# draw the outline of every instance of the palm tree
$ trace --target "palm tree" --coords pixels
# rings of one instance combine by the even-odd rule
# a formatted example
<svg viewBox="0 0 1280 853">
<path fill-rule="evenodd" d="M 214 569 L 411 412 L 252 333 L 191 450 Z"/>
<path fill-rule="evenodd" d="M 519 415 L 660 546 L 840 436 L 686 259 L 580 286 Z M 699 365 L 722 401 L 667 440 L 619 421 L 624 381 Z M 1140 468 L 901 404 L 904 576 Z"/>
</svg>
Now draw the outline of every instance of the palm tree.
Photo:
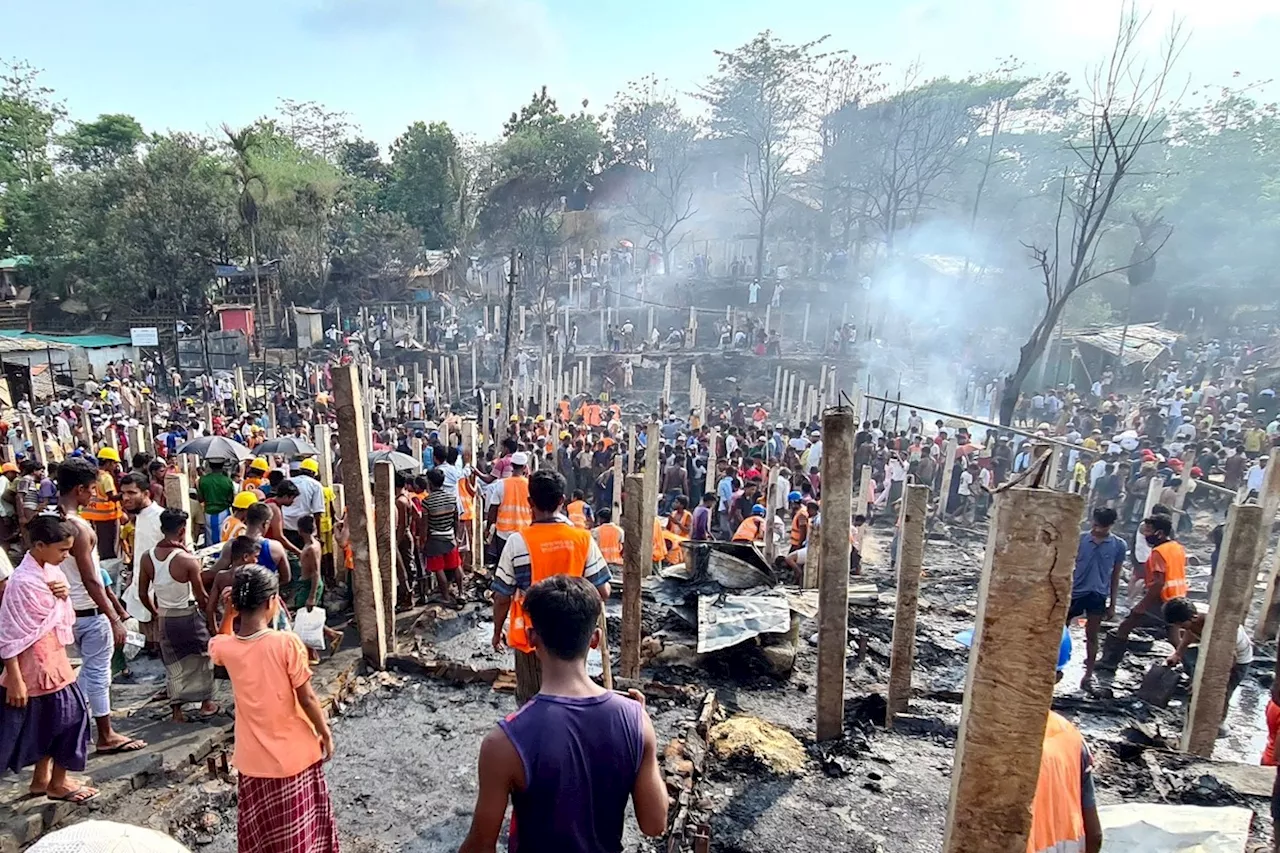
<svg viewBox="0 0 1280 853">
<path fill-rule="evenodd" d="M 264 179 L 254 168 L 249 158 L 256 145 L 252 126 L 236 131 L 224 123 L 222 127 L 234 156 L 227 173 L 236 184 L 238 192 L 238 212 L 249 235 L 251 246 L 250 261 L 252 265 L 255 287 L 255 296 L 260 302 L 261 296 L 256 245 L 256 230 L 259 218 L 259 201 L 254 195 L 255 185 L 264 201 L 267 193 L 267 187 Z"/>
</svg>

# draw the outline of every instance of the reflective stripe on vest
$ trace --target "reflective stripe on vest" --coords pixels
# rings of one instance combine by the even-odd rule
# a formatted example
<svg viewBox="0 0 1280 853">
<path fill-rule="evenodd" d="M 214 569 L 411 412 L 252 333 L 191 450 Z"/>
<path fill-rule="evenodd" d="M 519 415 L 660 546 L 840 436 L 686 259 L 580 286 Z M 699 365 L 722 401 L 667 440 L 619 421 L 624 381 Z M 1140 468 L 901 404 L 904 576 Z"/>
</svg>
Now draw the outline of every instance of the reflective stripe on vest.
<svg viewBox="0 0 1280 853">
<path fill-rule="evenodd" d="M 591 533 L 560 522 L 549 522 L 529 526 L 520 532 L 529 553 L 531 576 L 531 585 L 557 574 L 583 575 L 591 544 Z M 530 653 L 534 651 L 528 637 L 529 621 L 523 606 L 524 591 L 518 589 L 511 603 L 507 635 L 508 645 L 519 651 Z"/>
<path fill-rule="evenodd" d="M 1079 731 L 1058 713 L 1050 712 L 1047 720 L 1037 788 L 1032 807 L 1032 820 L 1027 849 L 1029 853 L 1076 853 L 1083 850 L 1084 832 L 1081 783 L 1083 739 Z"/>
<path fill-rule="evenodd" d="M 566 508 L 567 515 L 572 524 L 576 527 L 582 529 L 587 529 L 588 525 L 585 513 L 585 501 L 578 500 L 568 504 Z"/>
<path fill-rule="evenodd" d="M 515 532 L 528 528 L 532 523 L 532 513 L 528 497 L 528 480 L 522 476 L 513 476 L 503 480 L 503 494 L 496 521 L 496 531 L 504 538 Z"/>
<path fill-rule="evenodd" d="M 109 522 L 121 517 L 122 513 L 118 504 L 109 496 L 104 494 L 99 485 L 96 477 L 91 486 L 91 500 L 80 512 L 80 516 L 87 521 L 94 522 Z"/>
<path fill-rule="evenodd" d="M 1188 592 L 1188 584 L 1185 571 L 1186 565 L 1186 554 L 1184 548 L 1178 543 L 1174 541 L 1167 541 L 1153 549 L 1153 553 L 1159 554 L 1164 567 L 1164 583 L 1161 596 L 1163 601 L 1167 601 L 1175 597 L 1185 597 Z"/>
<path fill-rule="evenodd" d="M 608 564 L 622 564 L 624 559 L 622 546 L 623 542 L 623 532 L 621 527 L 612 523 L 605 523 L 596 527 L 593 532 L 603 557 Z"/>
</svg>

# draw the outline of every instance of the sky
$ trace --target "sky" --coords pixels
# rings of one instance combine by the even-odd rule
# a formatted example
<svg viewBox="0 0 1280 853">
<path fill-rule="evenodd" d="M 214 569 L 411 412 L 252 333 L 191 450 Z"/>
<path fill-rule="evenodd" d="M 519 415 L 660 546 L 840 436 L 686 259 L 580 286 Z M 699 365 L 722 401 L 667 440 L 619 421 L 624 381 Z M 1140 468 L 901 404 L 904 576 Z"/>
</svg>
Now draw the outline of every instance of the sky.
<svg viewBox="0 0 1280 853">
<path fill-rule="evenodd" d="M 317 101 L 348 114 L 364 135 L 386 146 L 413 121 L 446 121 L 458 131 L 487 140 L 499 136 L 502 122 L 544 84 L 566 111 L 588 99 L 590 111 L 600 113 L 627 82 L 654 73 L 674 92 L 690 92 L 716 67 L 715 49 L 733 49 L 767 27 L 787 41 L 807 41 L 829 33 L 828 45 L 849 50 L 865 61 L 888 62 L 891 81 L 917 61 L 926 76 L 960 76 L 992 68 L 1007 56 L 1020 59 L 1029 73 L 1064 71 L 1077 80 L 1108 54 L 1123 0 L 685 0 L 649 0 L 643 4 L 600 0 L 114 0 L 0 0 L 4 38 L 0 58 L 31 62 L 77 120 L 117 111 L 134 115 L 148 131 L 213 132 L 224 122 L 237 126 L 274 112 L 279 98 Z M 1280 0 L 1137 0 L 1152 12 L 1144 45 L 1155 58 L 1161 35 L 1175 14 L 1181 17 L 1191 36 L 1176 71 L 1195 88 L 1268 81 L 1280 35 Z M 1261 90 L 1268 97 L 1278 90 L 1268 82 Z"/>
</svg>

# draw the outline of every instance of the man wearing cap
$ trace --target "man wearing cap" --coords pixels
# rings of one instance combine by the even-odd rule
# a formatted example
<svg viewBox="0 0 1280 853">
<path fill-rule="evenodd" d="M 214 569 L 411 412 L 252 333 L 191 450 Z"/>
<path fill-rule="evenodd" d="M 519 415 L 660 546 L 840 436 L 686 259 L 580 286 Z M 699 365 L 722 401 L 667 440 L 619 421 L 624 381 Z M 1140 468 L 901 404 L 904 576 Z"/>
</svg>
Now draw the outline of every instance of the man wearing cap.
<svg viewBox="0 0 1280 853">
<path fill-rule="evenodd" d="M 304 516 L 311 515 L 315 522 L 315 531 L 320 529 L 322 517 L 325 510 L 325 501 L 322 487 L 318 479 L 319 468 L 317 460 L 309 457 L 300 461 L 297 472 L 291 472 L 290 479 L 298 488 L 300 495 L 290 504 L 282 507 L 283 526 L 284 536 L 291 544 L 300 549 L 303 544 L 302 536 L 298 530 L 298 520 Z"/>
<path fill-rule="evenodd" d="M 89 503 L 80 512 L 81 517 L 92 524 L 97 535 L 97 551 L 100 559 L 114 559 L 117 555 L 117 547 L 122 513 L 114 474 L 120 470 L 120 456 L 114 448 L 104 447 L 98 451 L 98 474 L 93 484 Z"/>
<path fill-rule="evenodd" d="M 248 508 L 258 502 L 258 497 L 253 491 L 245 489 L 235 495 L 232 505 L 230 517 L 223 523 L 221 533 L 221 541 L 225 543 L 243 534 L 246 528 L 245 518 Z"/>
<path fill-rule="evenodd" d="M 496 561 L 503 552 L 506 544 L 511 535 L 528 527 L 533 521 L 529 495 L 529 481 L 526 472 L 529 461 L 527 453 L 518 450 L 510 455 L 511 476 L 496 480 L 489 488 L 487 520 L 494 533 L 490 553 L 492 559 Z M 565 491 L 562 483 L 561 492 Z"/>
<path fill-rule="evenodd" d="M 522 472 L 499 482 L 509 487 L 519 476 L 530 520 L 522 529 L 512 531 L 505 540 L 491 587 L 494 593 L 494 631 L 492 643 L 496 651 L 504 646 L 503 628 L 506 624 L 505 644 L 515 650 L 516 696 L 518 706 L 527 702 L 540 688 L 541 672 L 528 635 L 529 623 L 523 606 L 524 594 L 532 585 L 554 575 L 584 576 L 597 590 L 601 600 L 609 597 L 611 575 L 597 542 L 588 531 L 573 527 L 558 513 L 565 494 L 565 481 L 556 471 L 542 468 L 526 480 Z"/>
<path fill-rule="evenodd" d="M 262 457 L 255 457 L 250 463 L 247 474 L 242 483 L 242 490 L 260 491 L 269 471 L 270 467 L 266 459 Z"/>
<path fill-rule="evenodd" d="M 743 519 L 733 534 L 732 541 L 737 542 L 763 542 L 765 532 L 767 528 L 765 520 L 765 508 L 757 504 L 752 507 L 750 515 Z"/>
</svg>

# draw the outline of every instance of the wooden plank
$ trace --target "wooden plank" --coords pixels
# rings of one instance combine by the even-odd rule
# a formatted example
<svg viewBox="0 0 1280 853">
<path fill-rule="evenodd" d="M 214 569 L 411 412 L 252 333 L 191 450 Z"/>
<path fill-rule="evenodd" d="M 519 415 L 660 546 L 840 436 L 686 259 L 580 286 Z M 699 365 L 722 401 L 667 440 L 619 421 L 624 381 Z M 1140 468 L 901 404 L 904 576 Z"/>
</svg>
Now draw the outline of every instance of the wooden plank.
<svg viewBox="0 0 1280 853">
<path fill-rule="evenodd" d="M 1276 513 L 1280 506 L 1280 449 L 1274 449 L 1270 453 L 1259 500 L 1263 510 L 1257 545 L 1255 565 L 1260 569 L 1268 547 Z M 1280 620 L 1280 589 L 1280 549 L 1278 549 L 1276 559 L 1267 575 L 1267 583 L 1253 636 L 1255 641 L 1268 642 L 1275 638 L 1277 625 Z"/>
<path fill-rule="evenodd" d="M 1207 758 L 1211 757 L 1226 707 L 1228 682 L 1234 662 L 1237 634 L 1249 607 L 1254 586 L 1256 549 L 1264 511 L 1261 506 L 1233 504 L 1229 508 L 1218 567 L 1213 579 L 1208 614 L 1200 640 L 1200 648 L 1181 745 L 1182 750 Z"/>
<path fill-rule="evenodd" d="M 624 531 L 623 554 L 624 558 L 622 599 L 621 674 L 624 678 L 638 678 L 640 667 L 641 617 L 641 586 L 644 578 L 650 573 L 653 508 L 645 504 L 645 484 L 643 475 L 627 475 L 624 485 L 622 525 Z"/>
<path fill-rule="evenodd" d="M 355 364 L 348 364 L 333 369 L 334 395 L 340 445 L 344 451 L 341 459 L 344 493 L 354 566 L 352 574 L 356 620 L 365 659 L 377 669 L 385 669 L 388 643 L 384 628 L 386 608 L 379 565 L 378 544 L 374 529 L 374 505 L 367 464 L 369 441 L 362 394 Z"/>
<path fill-rule="evenodd" d="M 375 534 L 379 556 L 378 569 L 381 579 L 384 603 L 383 620 L 388 654 L 395 654 L 395 613 L 399 588 L 397 580 L 397 564 L 399 556 L 396 543 L 395 477 L 393 464 L 389 461 L 381 461 L 374 464 L 373 502 Z"/>
<path fill-rule="evenodd" d="M 1054 687 L 1057 655 L 1071 590 L 1083 503 L 1081 496 L 1048 490 L 1015 487 L 996 494 L 979 591 L 974 643 L 969 658 L 943 849 L 944 853 L 1025 853 L 1030 825 L 1030 809 L 1038 782 L 1044 733 Z"/>
<path fill-rule="evenodd" d="M 823 561 L 819 583 L 819 631 L 816 685 L 816 735 L 819 742 L 840 737 L 843 730 L 845 671 L 848 622 L 848 588 L 850 541 L 852 527 L 853 451 L 856 423 L 854 411 L 846 406 L 830 409 L 823 417 L 824 450 L 821 461 L 823 492 L 821 525 L 818 530 Z"/>
<path fill-rule="evenodd" d="M 914 660 L 916 627 L 925 535 L 925 522 L 928 511 L 929 486 L 910 484 L 905 488 L 900 519 L 900 542 L 898 558 L 898 575 L 888 691 L 887 726 L 892 727 L 894 714 L 907 712 L 911 693 L 911 682 Z"/>
</svg>

